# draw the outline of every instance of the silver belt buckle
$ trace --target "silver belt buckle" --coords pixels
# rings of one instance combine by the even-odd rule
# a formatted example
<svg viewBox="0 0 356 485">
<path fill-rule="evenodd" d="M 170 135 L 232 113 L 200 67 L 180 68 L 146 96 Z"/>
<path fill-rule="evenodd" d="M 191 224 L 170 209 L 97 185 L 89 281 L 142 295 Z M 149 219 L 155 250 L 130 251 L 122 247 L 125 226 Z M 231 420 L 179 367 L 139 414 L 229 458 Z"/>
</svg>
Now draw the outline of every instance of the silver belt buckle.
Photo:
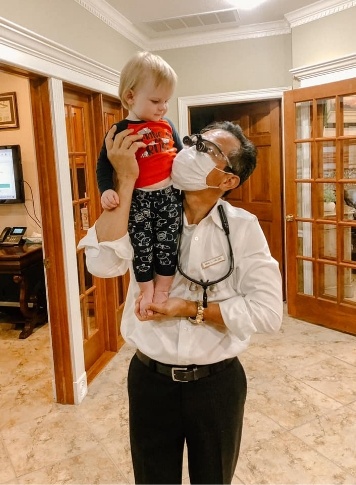
<svg viewBox="0 0 356 485">
<path fill-rule="evenodd" d="M 171 370 L 172 380 L 178 382 L 189 382 L 186 380 L 182 380 L 178 378 L 176 378 L 175 372 L 178 371 L 186 371 L 189 369 L 186 367 L 172 367 Z"/>
</svg>

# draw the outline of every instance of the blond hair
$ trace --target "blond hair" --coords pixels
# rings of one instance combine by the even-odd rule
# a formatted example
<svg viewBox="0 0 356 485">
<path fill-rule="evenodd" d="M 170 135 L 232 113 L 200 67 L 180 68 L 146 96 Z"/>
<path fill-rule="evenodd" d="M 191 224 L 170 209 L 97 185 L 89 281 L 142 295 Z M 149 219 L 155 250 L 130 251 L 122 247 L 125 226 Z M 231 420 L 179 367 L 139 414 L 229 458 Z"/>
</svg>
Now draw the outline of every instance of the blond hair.
<svg viewBox="0 0 356 485">
<path fill-rule="evenodd" d="M 144 51 L 138 53 L 127 62 L 121 71 L 119 89 L 119 97 L 124 108 L 129 109 L 129 107 L 125 99 L 128 92 L 137 88 L 145 82 L 149 76 L 152 76 L 156 87 L 157 85 L 164 84 L 174 89 L 177 81 L 177 75 L 171 66 L 159 56 Z"/>
</svg>

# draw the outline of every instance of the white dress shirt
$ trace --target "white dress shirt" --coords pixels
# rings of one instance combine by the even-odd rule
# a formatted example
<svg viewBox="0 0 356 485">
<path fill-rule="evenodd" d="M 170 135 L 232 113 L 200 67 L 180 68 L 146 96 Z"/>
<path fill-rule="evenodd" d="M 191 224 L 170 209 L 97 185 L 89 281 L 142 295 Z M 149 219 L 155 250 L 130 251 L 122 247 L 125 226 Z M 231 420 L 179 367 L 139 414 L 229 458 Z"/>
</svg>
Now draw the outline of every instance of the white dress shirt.
<svg viewBox="0 0 356 485">
<path fill-rule="evenodd" d="M 281 283 L 281 277 L 277 262 L 272 258 L 264 235 L 256 217 L 243 209 L 235 208 L 225 201 L 219 199 L 218 203 L 224 206 L 230 229 L 230 237 L 234 258 L 234 270 L 230 276 L 207 291 L 208 302 L 219 302 L 220 310 L 227 329 L 220 330 L 208 324 L 194 325 L 186 318 L 172 317 L 160 322 L 150 321 L 140 322 L 134 314 L 134 305 L 140 291 L 133 272 L 132 263 L 133 251 L 128 234 L 116 241 L 98 243 L 95 226 L 91 227 L 86 236 L 79 242 L 79 248 L 85 248 L 88 271 L 96 276 L 106 278 L 124 275 L 129 268 L 130 274 L 130 282 L 121 324 L 121 333 L 125 341 L 153 359 L 163 363 L 181 365 L 196 364 L 200 365 L 213 363 L 238 355 L 248 346 L 251 335 L 257 332 L 275 332 L 280 328 L 283 310 Z M 230 253 L 227 238 L 223 229 L 216 205 L 207 216 L 197 225 L 189 225 L 184 215 L 180 249 L 180 258 L 182 269 L 187 275 L 197 280 L 211 281 L 219 279 L 227 273 L 230 265 Z M 177 271 L 169 295 L 187 300 L 202 301 L 202 287 L 192 284 Z"/>
</svg>

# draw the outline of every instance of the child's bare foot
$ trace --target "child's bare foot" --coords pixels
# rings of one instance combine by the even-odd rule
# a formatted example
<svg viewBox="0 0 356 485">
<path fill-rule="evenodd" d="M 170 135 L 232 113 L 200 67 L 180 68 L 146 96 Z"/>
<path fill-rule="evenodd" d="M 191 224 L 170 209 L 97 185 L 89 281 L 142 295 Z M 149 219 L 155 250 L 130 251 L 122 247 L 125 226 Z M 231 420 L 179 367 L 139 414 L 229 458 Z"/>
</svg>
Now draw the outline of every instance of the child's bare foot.
<svg viewBox="0 0 356 485">
<path fill-rule="evenodd" d="M 153 303 L 157 303 L 159 304 L 163 303 L 168 299 L 168 295 L 169 295 L 168 291 L 159 291 L 155 290 L 153 297 Z"/>
<path fill-rule="evenodd" d="M 157 274 L 156 274 L 154 282 L 154 289 L 153 302 L 159 304 L 163 303 L 167 300 L 169 296 L 169 292 L 174 276 L 165 276 Z"/>
</svg>

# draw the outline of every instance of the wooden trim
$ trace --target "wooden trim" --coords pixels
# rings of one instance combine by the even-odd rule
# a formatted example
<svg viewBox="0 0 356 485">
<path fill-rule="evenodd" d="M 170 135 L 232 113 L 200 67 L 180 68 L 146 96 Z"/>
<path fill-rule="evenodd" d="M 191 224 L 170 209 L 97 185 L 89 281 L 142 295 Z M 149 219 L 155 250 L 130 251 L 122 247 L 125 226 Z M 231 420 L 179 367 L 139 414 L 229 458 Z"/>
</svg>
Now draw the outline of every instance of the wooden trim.
<svg viewBox="0 0 356 485">
<path fill-rule="evenodd" d="M 116 354 L 116 352 L 105 351 L 96 361 L 90 368 L 87 372 L 87 383 L 90 384 L 94 379 L 106 366 L 112 359 Z"/>
<path fill-rule="evenodd" d="M 40 200 L 43 208 L 42 228 L 44 251 L 46 259 L 49 263 L 46 268 L 46 277 L 48 300 L 48 309 L 52 341 L 55 382 L 56 401 L 63 404 L 74 404 L 73 377 L 70 354 L 69 320 L 66 303 L 67 299 L 66 290 L 61 228 L 60 211 L 57 182 L 57 172 L 55 158 L 55 145 L 51 128 L 52 125 L 49 80 L 44 78 L 30 81 L 32 110 L 33 116 Z"/>
</svg>

